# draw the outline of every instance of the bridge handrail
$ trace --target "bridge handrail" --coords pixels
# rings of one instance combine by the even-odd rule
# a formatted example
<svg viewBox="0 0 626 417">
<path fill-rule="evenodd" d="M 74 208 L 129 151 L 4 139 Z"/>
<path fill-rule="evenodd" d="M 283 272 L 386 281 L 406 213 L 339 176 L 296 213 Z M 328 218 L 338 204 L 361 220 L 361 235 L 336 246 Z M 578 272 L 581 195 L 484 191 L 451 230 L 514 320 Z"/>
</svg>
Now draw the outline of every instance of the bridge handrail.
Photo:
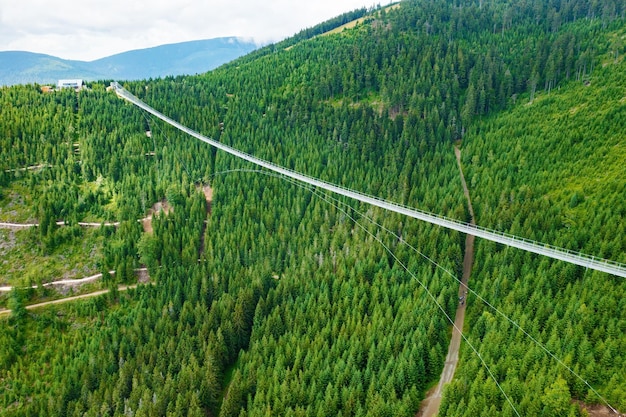
<svg viewBox="0 0 626 417">
<path fill-rule="evenodd" d="M 480 226 L 414 208 L 398 203 L 387 201 L 379 197 L 370 195 L 308 176 L 295 171 L 264 160 L 204 136 L 164 115 L 148 105 L 126 90 L 115 81 L 110 84 L 120 97 L 147 111 L 169 124 L 190 135 L 230 154 L 279 173 L 315 186 L 367 203 L 402 214 L 461 232 L 470 234 L 503 244 L 579 265 L 626 278 L 626 264 L 539 242 Z"/>
</svg>

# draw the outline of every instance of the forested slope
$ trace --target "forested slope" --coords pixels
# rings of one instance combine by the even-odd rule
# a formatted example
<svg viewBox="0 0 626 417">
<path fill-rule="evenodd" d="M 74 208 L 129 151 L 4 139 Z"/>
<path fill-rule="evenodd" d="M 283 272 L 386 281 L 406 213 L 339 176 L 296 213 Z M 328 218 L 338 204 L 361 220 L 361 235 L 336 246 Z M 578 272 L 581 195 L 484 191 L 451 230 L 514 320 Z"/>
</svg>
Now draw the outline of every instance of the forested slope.
<svg viewBox="0 0 626 417">
<path fill-rule="evenodd" d="M 78 227 L 57 228 L 52 220 L 121 220 L 119 229 L 102 228 L 101 270 L 119 270 L 105 285 L 130 278 L 132 268 L 146 264 L 156 285 L 29 314 L 20 307 L 29 293 L 16 290 L 7 301 L 17 312 L 0 326 L 0 408 L 5 415 L 359 415 L 415 415 L 425 391 L 439 376 L 447 347 L 450 325 L 419 283 L 425 284 L 448 314 L 455 312 L 457 281 L 406 246 L 406 241 L 458 276 L 462 257 L 463 235 L 343 200 L 334 201 L 273 176 L 250 172 L 251 167 L 156 122 L 94 83 L 90 91 L 41 94 L 35 86 L 0 88 L 2 118 L 0 160 L 3 208 L 11 195 L 22 191 L 26 202 L 14 215 L 38 220 L 43 226 L 28 232 L 40 253 L 54 253 L 62 245 L 82 245 L 83 233 Z M 321 25 L 282 46 L 274 45 L 208 74 L 126 84 L 129 90 L 169 116 L 209 136 L 283 166 L 380 197 L 458 219 L 468 218 L 452 145 L 460 140 L 479 224 L 623 261 L 624 235 L 617 231 L 624 211 L 623 182 L 616 180 L 623 158 L 619 102 L 624 6 L 613 2 L 435 2 L 403 1 L 398 9 L 371 12 L 362 24 L 343 33 L 308 39 L 345 19 Z M 478 292 L 514 317 L 621 408 L 624 384 L 622 281 L 485 243 L 479 243 L 474 277 Z M 470 299 L 468 330 L 516 407 L 528 414 L 569 412 L 570 399 L 598 401 L 503 320 Z M 463 354 L 458 383 L 444 400 L 443 413 L 468 415 L 513 413 L 469 351 Z M 154 233 L 144 233 L 136 220 L 164 198 L 174 209 L 153 219 Z M 535 123 L 537 130 L 513 134 L 550 115 L 565 126 L 567 138 L 556 136 L 556 123 Z M 198 186 L 208 184 L 214 189 L 210 212 Z M 380 238 L 415 275 L 411 277 L 376 240 Z M 550 389 L 561 388 L 569 384 L 553 406 Z M 364 214 L 398 234 L 392 236 L 367 220 Z M 50 167 L 32 171 L 11 171 L 38 164 Z M 558 336 L 571 330 L 571 345 Z M 607 127 L 595 125 L 601 115 Z M 567 359 L 573 348 L 580 357 Z"/>
<path fill-rule="evenodd" d="M 626 82 L 624 62 L 606 56 L 603 68 L 595 71 L 587 86 L 575 83 L 537 98 L 534 102 L 516 108 L 511 112 L 486 119 L 476 124 L 464 138 L 464 157 L 479 222 L 486 226 L 622 262 L 626 261 L 626 236 L 624 228 L 626 185 L 623 175 L 626 164 L 626 143 L 624 139 L 626 108 Z M 478 245 L 473 279 L 477 292 L 551 350 L 569 367 L 602 393 L 611 404 L 623 411 L 626 407 L 626 360 L 624 356 L 626 320 L 624 294 L 626 283 L 622 279 L 564 264 L 482 241 Z M 560 365 L 497 313 L 471 296 L 470 336 L 480 342 L 482 358 L 492 363 L 505 391 L 510 394 L 522 415 L 565 415 L 577 407 L 569 402 L 569 396 L 594 403 L 600 401 L 585 383 Z M 472 353 L 466 351 L 457 379 L 449 388 L 443 410 L 448 415 L 473 415 L 502 401 Z"/>
</svg>

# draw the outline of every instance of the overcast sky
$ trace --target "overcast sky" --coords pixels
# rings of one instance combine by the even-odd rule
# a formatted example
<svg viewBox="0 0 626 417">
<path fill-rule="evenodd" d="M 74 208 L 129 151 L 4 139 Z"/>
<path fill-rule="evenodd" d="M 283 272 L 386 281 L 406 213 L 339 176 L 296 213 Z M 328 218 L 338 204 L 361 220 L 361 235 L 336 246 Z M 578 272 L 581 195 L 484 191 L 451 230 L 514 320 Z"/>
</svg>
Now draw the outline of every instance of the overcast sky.
<svg viewBox="0 0 626 417">
<path fill-rule="evenodd" d="M 365 6 L 369 7 L 378 3 L 370 0 L 154 0 L 0 0 L 0 50 L 21 50 L 44 53 L 67 59 L 92 60 L 128 50 L 144 48 L 169 43 L 229 36 L 252 38 L 259 43 L 280 40 L 301 30 L 348 11 Z"/>
</svg>

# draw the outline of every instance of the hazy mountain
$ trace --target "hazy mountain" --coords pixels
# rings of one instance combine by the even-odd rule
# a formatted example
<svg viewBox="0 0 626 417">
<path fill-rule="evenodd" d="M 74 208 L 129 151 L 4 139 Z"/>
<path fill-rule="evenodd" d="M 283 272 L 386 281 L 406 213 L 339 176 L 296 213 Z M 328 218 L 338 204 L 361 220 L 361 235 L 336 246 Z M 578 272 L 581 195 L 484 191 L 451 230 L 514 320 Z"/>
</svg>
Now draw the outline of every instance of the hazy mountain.
<svg viewBox="0 0 626 417">
<path fill-rule="evenodd" d="M 195 74 L 208 71 L 247 53 L 255 49 L 257 45 L 232 37 L 178 43 L 125 52 L 89 62 L 63 59 L 49 55 L 19 51 L 0 52 L 0 85 L 8 85 L 32 83 L 56 83 L 59 78 L 79 78 L 87 80 L 106 79 L 116 79 L 129 80 L 161 77 L 171 75 Z"/>
<path fill-rule="evenodd" d="M 63 78 L 76 78 L 93 79 L 102 78 L 102 74 L 90 68 L 89 62 L 66 60 L 49 55 L 19 51 L 9 51 L 7 52 L 0 52 L 0 85 L 8 85 L 34 83 L 35 82 L 43 84 L 48 83 L 56 83 L 56 80 Z"/>
</svg>

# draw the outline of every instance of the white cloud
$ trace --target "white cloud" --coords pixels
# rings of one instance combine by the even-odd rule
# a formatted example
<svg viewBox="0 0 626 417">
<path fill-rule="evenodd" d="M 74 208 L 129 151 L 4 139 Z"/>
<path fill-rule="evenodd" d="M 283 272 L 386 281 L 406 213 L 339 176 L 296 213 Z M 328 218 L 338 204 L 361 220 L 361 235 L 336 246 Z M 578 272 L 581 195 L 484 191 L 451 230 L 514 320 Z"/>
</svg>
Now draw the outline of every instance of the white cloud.
<svg viewBox="0 0 626 417">
<path fill-rule="evenodd" d="M 259 43 L 279 40 L 344 12 L 374 4 L 369 0 L 325 0 L 309 1 L 275 0 L 262 1 L 254 0 L 180 0 L 176 2 L 169 0 L 89 0 L 77 5 L 75 0 L 0 0 L 0 50 L 24 50 L 49 54 L 69 59 L 91 60 L 124 51 L 170 43 L 227 36 L 236 36 L 255 39 Z"/>
</svg>

